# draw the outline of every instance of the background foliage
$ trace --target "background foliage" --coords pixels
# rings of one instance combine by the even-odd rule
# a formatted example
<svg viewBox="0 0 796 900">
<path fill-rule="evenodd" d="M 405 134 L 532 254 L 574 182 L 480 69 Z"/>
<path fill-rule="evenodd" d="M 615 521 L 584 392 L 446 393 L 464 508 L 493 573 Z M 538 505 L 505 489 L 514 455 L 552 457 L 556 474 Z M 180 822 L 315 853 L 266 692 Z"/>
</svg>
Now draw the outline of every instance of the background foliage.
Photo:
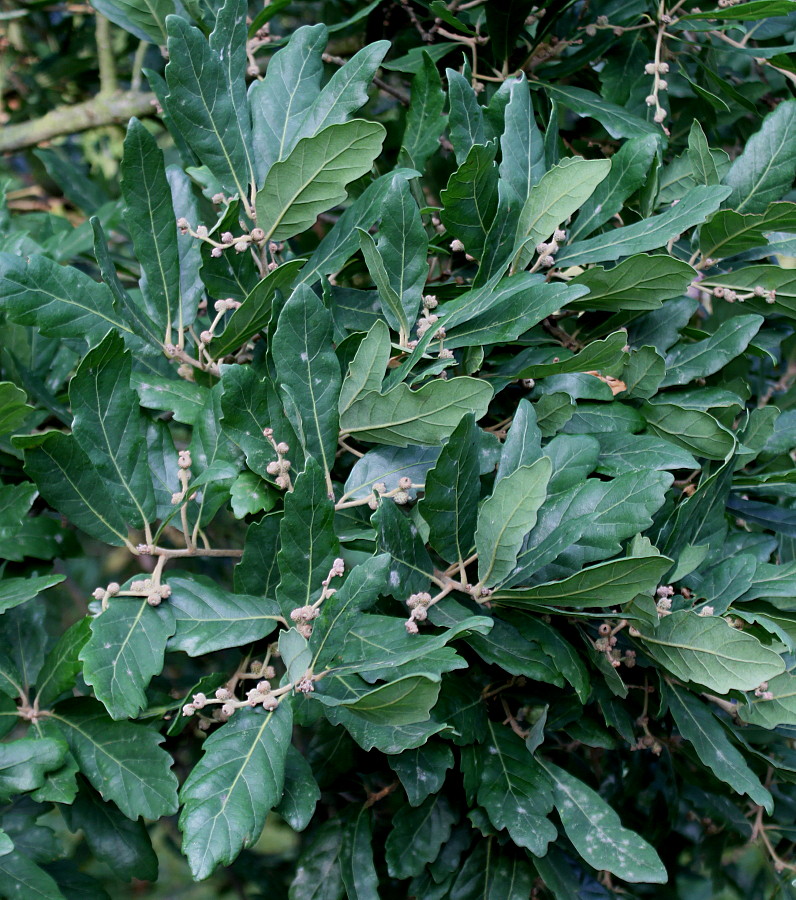
<svg viewBox="0 0 796 900">
<path fill-rule="evenodd" d="M 131 896 L 339 898 L 782 898 L 794 895 L 796 588 L 794 281 L 796 137 L 796 18 L 791 0 L 750 0 L 703 12 L 685 2 L 323 3 L 96 0 L 93 8 L 35 2 L 2 6 L 3 205 L 0 214 L 0 698 L 0 896 L 56 898 Z"/>
</svg>

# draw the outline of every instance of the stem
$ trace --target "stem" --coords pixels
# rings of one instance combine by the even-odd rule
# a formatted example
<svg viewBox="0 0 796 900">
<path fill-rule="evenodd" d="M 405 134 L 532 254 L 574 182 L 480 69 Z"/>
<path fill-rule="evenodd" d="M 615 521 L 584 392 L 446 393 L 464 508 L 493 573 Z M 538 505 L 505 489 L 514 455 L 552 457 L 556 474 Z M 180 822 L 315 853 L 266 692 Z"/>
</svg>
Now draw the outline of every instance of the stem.
<svg viewBox="0 0 796 900">
<path fill-rule="evenodd" d="M 142 70 L 145 57 L 149 44 L 145 41 L 141 41 L 138 46 L 135 53 L 132 67 L 131 82 L 131 91 L 140 91 L 142 83 Z"/>
<path fill-rule="evenodd" d="M 96 14 L 95 35 L 99 67 L 100 87 L 100 95 L 113 95 L 118 89 L 118 82 L 111 33 L 111 23 L 103 15 Z"/>
</svg>

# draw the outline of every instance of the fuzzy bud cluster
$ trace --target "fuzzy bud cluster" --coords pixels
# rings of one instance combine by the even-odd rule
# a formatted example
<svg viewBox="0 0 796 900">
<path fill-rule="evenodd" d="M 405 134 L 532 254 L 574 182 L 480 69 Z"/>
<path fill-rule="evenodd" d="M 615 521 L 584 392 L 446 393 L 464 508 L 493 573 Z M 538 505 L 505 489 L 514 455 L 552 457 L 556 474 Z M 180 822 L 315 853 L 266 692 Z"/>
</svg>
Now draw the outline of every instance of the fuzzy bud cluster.
<svg viewBox="0 0 796 900">
<path fill-rule="evenodd" d="M 223 255 L 223 251 L 232 248 L 239 253 L 243 253 L 254 245 L 262 245 L 266 238 L 266 234 L 262 228 L 255 227 L 250 233 L 235 235 L 228 230 L 219 235 L 222 240 L 218 241 L 211 237 L 207 226 L 200 224 L 193 231 L 186 217 L 179 217 L 176 222 L 178 230 L 183 235 L 187 234 L 212 245 L 211 254 L 212 258 L 219 258 Z M 224 194 L 218 193 L 212 197 L 212 202 L 216 205 L 226 204 L 228 199 Z"/>
<path fill-rule="evenodd" d="M 312 625 L 310 624 L 319 614 L 319 610 L 313 606 L 307 605 L 292 610 L 289 617 L 296 625 L 296 630 L 304 637 L 308 639 L 312 633 Z"/>
<path fill-rule="evenodd" d="M 555 256 L 560 248 L 560 243 L 566 239 L 566 231 L 562 229 L 557 229 L 554 233 L 551 241 L 538 243 L 535 248 L 539 258 L 537 264 L 548 269 L 555 264 Z"/>
<path fill-rule="evenodd" d="M 263 435 L 271 444 L 277 455 L 277 459 L 269 463 L 266 468 L 268 474 L 274 476 L 275 483 L 277 487 L 283 490 L 291 489 L 292 485 L 289 473 L 292 466 L 291 462 L 286 458 L 286 454 L 290 452 L 290 446 L 285 442 L 275 442 L 273 435 L 273 429 L 269 427 L 263 428 Z"/>
<path fill-rule="evenodd" d="M 241 302 L 231 298 L 227 298 L 225 299 L 217 300 L 214 304 L 214 308 L 217 313 L 222 313 L 228 310 L 236 310 L 241 306 Z"/>
<path fill-rule="evenodd" d="M 736 301 L 742 302 L 753 297 L 763 299 L 770 305 L 776 303 L 776 289 L 769 290 L 760 285 L 755 285 L 750 293 L 741 294 L 729 288 L 719 287 L 715 287 L 712 292 L 713 296 L 724 300 L 731 303 Z"/>
<path fill-rule="evenodd" d="M 417 320 L 416 327 L 418 338 L 422 338 L 425 334 L 440 318 L 435 314 L 427 314 Z"/>
<path fill-rule="evenodd" d="M 773 692 L 770 692 L 768 682 L 762 682 L 754 691 L 755 696 L 756 696 L 763 700 L 773 700 L 774 698 Z"/>
<path fill-rule="evenodd" d="M 636 744 L 630 747 L 631 750 L 642 750 L 649 749 L 654 755 L 658 756 L 662 753 L 663 747 L 659 741 L 650 734 L 645 734 L 640 738 Z"/>
<path fill-rule="evenodd" d="M 409 634 L 418 634 L 418 629 L 417 622 L 427 620 L 427 611 L 432 599 L 430 594 L 426 592 L 420 592 L 411 595 L 405 602 L 411 611 L 409 617 L 405 623 L 405 628 Z"/>
<path fill-rule="evenodd" d="M 343 558 L 336 558 L 326 578 L 322 583 L 323 587 L 328 587 L 329 584 L 334 577 L 342 577 L 345 572 L 345 564 Z"/>
<path fill-rule="evenodd" d="M 465 248 L 461 240 L 455 238 L 450 244 L 450 248 L 453 253 L 463 252 Z"/>
</svg>

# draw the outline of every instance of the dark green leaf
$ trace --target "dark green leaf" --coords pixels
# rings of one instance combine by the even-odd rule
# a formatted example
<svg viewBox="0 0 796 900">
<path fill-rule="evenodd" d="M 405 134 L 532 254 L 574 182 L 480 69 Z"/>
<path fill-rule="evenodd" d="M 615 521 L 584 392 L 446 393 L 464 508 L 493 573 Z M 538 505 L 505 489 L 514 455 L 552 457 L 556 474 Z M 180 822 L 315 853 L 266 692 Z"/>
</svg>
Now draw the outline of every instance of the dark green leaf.
<svg viewBox="0 0 796 900">
<path fill-rule="evenodd" d="M 123 340 L 110 332 L 102 342 L 85 356 L 70 384 L 70 397 L 74 418 L 72 429 L 73 437 L 87 454 L 95 471 L 112 494 L 114 503 L 130 526 L 139 528 L 154 519 L 156 514 L 154 488 L 145 451 L 146 443 L 145 421 L 139 407 L 138 396 L 130 385 L 132 362 L 130 354 L 124 350 Z"/>
<path fill-rule="evenodd" d="M 424 496 L 418 508 L 430 530 L 428 541 L 434 549 L 446 561 L 463 563 L 473 548 L 480 493 L 478 445 L 478 430 L 473 416 L 468 414 L 460 422 L 441 451 L 434 467 L 426 475 Z"/>
<path fill-rule="evenodd" d="M 80 652 L 85 682 L 94 687 L 94 694 L 104 705 L 113 719 L 135 718 L 147 702 L 145 691 L 152 677 L 162 671 L 167 639 L 174 633 L 175 623 L 170 603 L 163 604 L 163 608 L 156 611 L 145 598 L 129 598 L 115 597 L 110 600 L 108 608 L 91 620 L 91 635 Z"/>
<path fill-rule="evenodd" d="M 165 739 L 154 730 L 146 726 L 111 720 L 97 701 L 81 698 L 60 703 L 49 719 L 65 737 L 84 774 L 105 799 L 114 801 L 128 818 L 136 819 L 140 816 L 151 819 L 174 814 L 177 808 L 177 779 L 170 769 L 173 760 L 159 745 Z"/>
<path fill-rule="evenodd" d="M 248 644 L 268 635 L 277 627 L 279 616 L 278 606 L 274 600 L 262 597 L 227 592 L 206 576 L 195 576 L 191 578 L 171 577 L 167 580 L 172 592 L 167 604 L 172 613 L 177 627 L 168 643 L 169 649 L 181 650 L 191 656 L 200 656 L 220 649 Z"/>
<path fill-rule="evenodd" d="M 135 878 L 147 881 L 156 881 L 158 874 L 158 859 L 152 847 L 146 827 L 141 820 L 131 821 L 122 815 L 113 804 L 103 802 L 96 792 L 89 788 L 80 791 L 72 805 L 62 807 L 62 813 L 71 832 L 81 831 L 93 855 L 110 866 L 115 876 L 124 881 L 130 881 Z"/>
<path fill-rule="evenodd" d="M 279 375 L 279 382 L 287 413 L 307 455 L 316 458 L 326 475 L 328 485 L 338 438 L 338 403 L 341 381 L 339 364 L 332 348 L 331 339 L 332 326 L 331 316 L 312 291 L 305 285 L 301 285 L 293 293 L 280 314 L 273 344 L 273 351 Z"/>
<path fill-rule="evenodd" d="M 496 829 L 506 829 L 515 843 L 530 850 L 534 855 L 543 856 L 549 843 L 556 838 L 556 829 L 547 818 L 553 807 L 553 796 L 549 780 L 542 768 L 528 751 L 523 741 L 507 728 L 490 721 L 488 740 L 477 748 L 480 779 L 477 796 L 479 804 L 484 807 Z"/>
<path fill-rule="evenodd" d="M 194 878 L 198 880 L 208 877 L 218 864 L 230 864 L 243 848 L 250 846 L 258 840 L 269 811 L 277 805 L 283 791 L 286 755 L 292 731 L 292 715 L 289 703 L 283 701 L 274 712 L 239 711 L 204 742 L 202 757 L 180 790 L 183 807 L 179 822 L 183 837 L 183 850 L 188 858 Z"/>
<path fill-rule="evenodd" d="M 597 793 L 581 781 L 559 767 L 545 763 L 544 768 L 554 782 L 555 804 L 567 835 L 583 858 L 596 869 L 605 869 L 632 883 L 642 882 L 665 883 L 668 879 L 667 872 L 653 847 L 638 835 L 622 826 L 618 815 Z"/>
<path fill-rule="evenodd" d="M 430 795 L 419 807 L 404 806 L 394 818 L 391 830 L 387 837 L 385 845 L 385 856 L 389 873 L 394 878 L 406 878 L 419 874 L 426 863 L 433 862 L 438 856 L 441 846 L 448 840 L 453 825 L 458 817 L 443 794 Z"/>
</svg>

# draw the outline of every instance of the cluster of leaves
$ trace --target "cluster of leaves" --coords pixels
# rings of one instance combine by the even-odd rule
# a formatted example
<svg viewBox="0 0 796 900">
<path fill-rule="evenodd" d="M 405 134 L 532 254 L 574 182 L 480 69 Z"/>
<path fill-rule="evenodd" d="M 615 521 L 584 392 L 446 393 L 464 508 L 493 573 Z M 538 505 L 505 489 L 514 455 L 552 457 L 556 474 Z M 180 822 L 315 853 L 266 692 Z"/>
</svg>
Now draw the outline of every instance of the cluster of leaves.
<svg viewBox="0 0 796 900">
<path fill-rule="evenodd" d="M 209 4 L 105 0 L 96 7 L 140 39 L 167 37 L 166 70 L 147 72 L 171 138 L 133 118 L 125 137 L 119 200 L 61 160 L 53 169 L 89 219 L 77 226 L 0 216 L 0 524 L 2 639 L 0 658 L 0 896 L 107 897 L 54 837 L 56 815 L 119 880 L 158 877 L 147 823 L 174 816 L 195 879 L 225 868 L 238 886 L 267 882 L 269 897 L 529 898 L 691 897 L 704 880 L 731 896 L 794 896 L 786 847 L 793 836 L 796 769 L 796 482 L 791 454 L 796 446 L 796 278 L 786 264 L 796 248 L 796 101 L 788 99 L 796 18 L 786 0 L 757 0 L 704 13 L 664 4 L 401 3 L 389 14 L 407 17 L 388 63 L 389 41 L 377 40 L 325 71 L 330 28 L 316 23 L 277 35 L 278 0 L 249 20 L 245 0 Z M 272 810 L 299 835 L 292 849 L 270 857 L 252 853 Z M 85 581 L 84 557 L 100 550 L 124 557 L 126 579 L 97 587 Z M 349 11 L 346 28 L 383 13 L 377 1 Z M 441 74 L 437 61 L 463 47 L 466 62 Z M 754 84 L 735 83 L 728 73 L 757 72 Z M 711 147 L 696 113 L 721 144 Z"/>
</svg>

